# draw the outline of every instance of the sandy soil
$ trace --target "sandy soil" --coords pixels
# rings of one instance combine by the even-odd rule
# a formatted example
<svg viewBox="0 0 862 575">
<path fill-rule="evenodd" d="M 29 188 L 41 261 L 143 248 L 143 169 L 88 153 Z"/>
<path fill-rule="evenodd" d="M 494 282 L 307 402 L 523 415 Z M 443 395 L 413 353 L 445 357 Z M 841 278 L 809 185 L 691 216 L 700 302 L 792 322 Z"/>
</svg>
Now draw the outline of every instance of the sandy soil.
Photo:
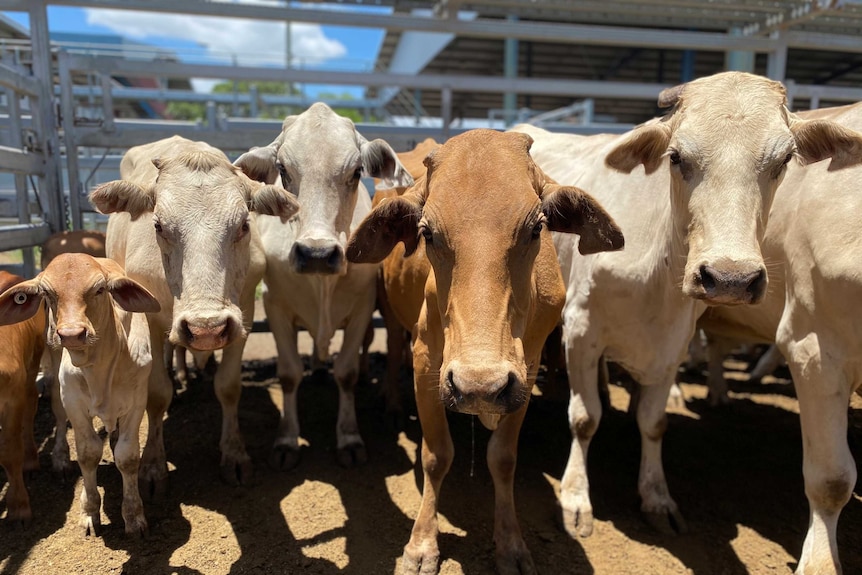
<svg viewBox="0 0 862 575">
<path fill-rule="evenodd" d="M 302 435 L 307 441 L 299 468 L 287 473 L 272 470 L 265 464 L 278 419 L 279 395 L 270 334 L 254 334 L 248 345 L 239 418 L 257 473 L 252 487 L 230 487 L 218 480 L 220 410 L 210 383 L 194 382 L 174 401 L 165 424 L 166 446 L 171 468 L 171 490 L 163 500 L 145 505 L 152 533 L 144 541 L 125 537 L 120 512 L 121 480 L 107 449 L 98 480 L 104 492 L 103 535 L 86 538 L 77 524 L 80 478 L 62 482 L 49 471 L 36 472 L 28 482 L 36 520 L 26 532 L 0 525 L 0 573 L 28 575 L 81 574 L 392 574 L 408 537 L 420 498 L 421 474 L 417 459 L 421 432 L 412 404 L 405 431 L 396 434 L 388 427 L 376 381 L 383 375 L 384 355 L 373 354 L 370 376 L 357 393 L 358 416 L 369 454 L 368 465 L 350 470 L 339 467 L 335 458 L 336 389 L 329 373 L 308 371 L 299 395 Z M 656 534 L 640 517 L 636 487 L 640 440 L 634 421 L 624 412 L 629 398 L 622 387 L 612 386 L 613 409 L 606 414 L 590 451 L 589 466 L 597 529 L 590 538 L 573 541 L 556 525 L 555 502 L 570 443 L 564 389 L 543 382 L 544 395 L 533 398 L 522 432 L 516 483 L 516 501 L 523 531 L 540 573 L 598 575 L 685 574 L 716 575 L 793 573 L 809 517 L 801 478 L 801 445 L 797 409 L 790 384 L 748 385 L 739 374 L 730 373 L 733 402 L 726 408 L 710 409 L 704 400 L 706 392 L 701 374 L 685 375 L 686 408 L 671 414 L 663 453 L 670 488 L 689 524 L 690 533 L 673 537 Z M 457 456 L 442 492 L 441 574 L 493 574 L 493 501 L 491 480 L 483 459 L 489 433 L 470 416 L 449 415 Z M 839 523 L 839 544 L 846 574 L 862 573 L 862 487 L 858 486 Z M 42 400 L 36 422 L 43 469 L 50 470 L 51 416 L 47 400 Z M 857 461 L 862 461 L 862 401 L 854 398 L 849 436 Z M 403 386 L 408 391 L 411 377 L 403 370 Z M 374 349 L 380 349 L 384 334 L 378 333 Z M 0 515 L 6 511 L 0 491 Z M 731 371 L 745 365 L 729 363 Z"/>
</svg>

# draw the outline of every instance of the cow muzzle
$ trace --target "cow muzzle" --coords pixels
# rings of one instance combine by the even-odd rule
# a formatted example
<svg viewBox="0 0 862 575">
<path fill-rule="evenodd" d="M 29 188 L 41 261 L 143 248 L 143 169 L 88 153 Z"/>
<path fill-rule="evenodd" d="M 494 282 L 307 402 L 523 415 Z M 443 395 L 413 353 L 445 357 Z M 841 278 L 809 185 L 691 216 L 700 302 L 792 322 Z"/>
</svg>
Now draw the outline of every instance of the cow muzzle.
<svg viewBox="0 0 862 575">
<path fill-rule="evenodd" d="M 82 324 L 64 324 L 58 326 L 56 330 L 57 337 L 61 346 L 69 350 L 79 350 L 88 347 L 96 337 L 92 331 L 88 329 L 86 325 Z"/>
<path fill-rule="evenodd" d="M 723 265 L 719 264 L 712 265 L 704 263 L 695 270 L 686 286 L 686 295 L 699 299 L 710 305 L 734 305 L 759 303 L 765 296 L 768 283 L 767 270 L 761 263 L 747 263 L 734 262 Z"/>
<path fill-rule="evenodd" d="M 457 412 L 475 414 L 485 413 L 494 414 L 504 414 L 513 412 L 523 406 L 529 394 L 525 381 L 508 362 L 501 362 L 495 365 L 475 365 L 463 364 L 457 361 L 452 361 L 443 373 L 440 389 L 441 399 L 446 407 Z"/>
<path fill-rule="evenodd" d="M 345 271 L 346 262 L 344 250 L 340 245 L 334 242 L 309 241 L 305 242 L 298 241 L 293 245 L 289 257 L 289 262 L 292 268 L 296 273 L 307 274 L 339 274 Z"/>
<path fill-rule="evenodd" d="M 210 351 L 224 348 L 240 337 L 243 331 L 241 323 L 229 315 L 212 318 L 180 319 L 171 342 L 196 351 Z"/>
</svg>

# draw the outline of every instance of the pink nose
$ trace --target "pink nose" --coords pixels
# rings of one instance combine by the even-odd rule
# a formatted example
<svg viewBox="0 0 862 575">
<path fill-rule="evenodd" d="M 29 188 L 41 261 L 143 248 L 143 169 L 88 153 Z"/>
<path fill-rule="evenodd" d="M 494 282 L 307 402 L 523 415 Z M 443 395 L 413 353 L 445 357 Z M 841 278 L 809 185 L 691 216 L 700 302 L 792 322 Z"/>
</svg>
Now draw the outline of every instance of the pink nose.
<svg viewBox="0 0 862 575">
<path fill-rule="evenodd" d="M 217 325 L 207 325 L 203 326 L 186 323 L 188 346 L 194 350 L 205 351 L 220 349 L 226 346 L 230 342 L 228 337 L 230 324 L 229 320 Z"/>
<path fill-rule="evenodd" d="M 86 345 L 87 331 L 85 327 L 81 326 L 66 326 L 62 327 L 58 327 L 57 332 L 63 347 L 70 348 L 78 348 Z"/>
</svg>

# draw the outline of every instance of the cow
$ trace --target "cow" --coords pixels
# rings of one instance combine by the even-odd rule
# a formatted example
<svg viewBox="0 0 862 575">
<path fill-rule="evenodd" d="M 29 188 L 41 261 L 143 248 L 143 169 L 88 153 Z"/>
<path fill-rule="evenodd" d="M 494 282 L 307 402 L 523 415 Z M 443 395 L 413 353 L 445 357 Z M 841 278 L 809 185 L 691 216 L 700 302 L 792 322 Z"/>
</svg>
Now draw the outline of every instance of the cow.
<svg viewBox="0 0 862 575">
<path fill-rule="evenodd" d="M 845 139 L 846 152 L 833 155 L 831 160 L 791 166 L 777 192 L 763 240 L 764 256 L 775 265 L 770 271 L 782 280 L 776 289 L 771 289 L 763 304 L 749 309 L 714 308 L 700 319 L 705 329 L 724 337 L 748 341 L 775 341 L 788 363 L 799 403 L 803 451 L 803 477 L 810 510 L 809 523 L 796 573 L 800 575 L 833 575 L 842 573 L 836 536 L 839 514 L 852 495 L 857 477 L 857 468 L 847 442 L 847 410 L 851 393 L 862 391 L 862 374 L 859 370 L 862 336 L 858 319 L 847 304 L 862 297 L 862 278 L 856 255 L 862 247 L 858 226 L 862 211 L 862 103 L 797 113 L 798 119 L 842 126 L 845 130 L 834 132 Z M 812 142 L 813 145 L 829 146 L 829 142 Z"/>
<path fill-rule="evenodd" d="M 430 267 L 422 245 L 418 246 L 415 252 L 406 258 L 402 244 L 398 244 L 382 263 L 378 283 L 378 305 L 387 331 L 387 347 L 386 370 L 382 387 L 385 398 L 387 412 L 395 415 L 398 420 L 404 419 L 399 416 L 403 408 L 398 384 L 400 367 L 405 356 L 409 356 L 405 344 L 410 341 L 422 304 L 424 286 Z M 425 174 L 424 158 L 440 145 L 431 138 L 427 138 L 410 151 L 398 154 L 399 160 L 416 181 Z M 376 189 L 372 204 L 374 208 L 385 199 L 402 195 L 408 188 L 404 186 L 386 189 L 381 182 Z"/>
<path fill-rule="evenodd" d="M 159 303 L 146 289 L 127 277 L 117 262 L 80 253 L 59 254 L 36 278 L 17 284 L 0 294 L 0 321 L 9 323 L 27 320 L 43 309 L 43 301 L 49 306 L 51 314 L 48 331 L 48 341 L 52 347 L 63 349 L 59 377 L 62 401 L 73 427 L 78 461 L 84 484 L 81 494 L 81 522 L 85 535 L 98 535 L 100 527 L 101 497 L 97 488 L 96 475 L 103 451 L 103 441 L 94 429 L 93 418 L 98 417 L 111 437 L 115 462 L 123 477 L 122 513 L 127 534 L 142 535 L 148 531 L 137 479 L 140 459 L 139 431 L 146 407 L 148 379 L 152 364 L 146 313 L 159 312 Z"/>
<path fill-rule="evenodd" d="M 422 461 L 424 485 L 421 505 L 402 559 L 403 573 L 436 573 L 439 556 L 437 541 L 437 504 L 441 485 L 454 456 L 445 410 L 475 414 L 492 432 L 486 457 L 495 486 L 495 526 L 496 564 L 501 573 L 535 573 L 533 561 L 521 535 L 514 507 L 513 492 L 518 436 L 536 377 L 543 343 L 558 321 L 566 295 L 549 230 L 580 234 L 582 254 L 620 248 L 624 238 L 615 223 L 590 196 L 578 188 L 561 186 L 546 177 L 529 156 L 531 138 L 526 135 L 474 129 L 449 140 L 426 157 L 427 174 L 402 196 L 381 202 L 353 234 L 347 251 L 350 262 L 380 262 L 402 241 L 408 255 L 423 244 L 431 267 L 424 288 L 423 302 L 415 329 L 413 356 L 415 393 L 422 431 Z"/>
<path fill-rule="evenodd" d="M 350 265 L 344 257 L 348 236 L 371 209 L 371 198 L 360 180 L 362 176 L 382 178 L 391 186 L 408 186 L 412 180 L 389 145 L 382 140 L 367 141 L 348 118 L 339 116 L 323 103 L 316 103 L 301 114 L 287 117 L 277 138 L 268 146 L 253 149 L 238 158 L 234 164 L 252 179 L 271 184 L 279 183 L 295 197 L 301 207 L 299 215 L 285 223 L 278 218 L 260 217 L 259 223 L 266 260 L 263 295 L 266 314 L 278 350 L 277 369 L 283 392 L 282 416 L 269 461 L 274 468 L 288 470 L 298 465 L 300 455 L 297 392 L 303 373 L 303 365 L 297 346 L 297 331 L 301 326 L 308 330 L 313 340 L 313 353 L 318 361 L 329 358 L 330 341 L 338 328 L 345 329 L 341 348 L 333 363 L 333 375 L 339 390 L 339 407 L 336 428 L 338 462 L 347 467 L 363 463 L 367 456 L 356 418 L 354 392 L 359 372 L 359 350 L 374 310 L 378 265 Z"/>
<path fill-rule="evenodd" d="M 224 349 L 213 383 L 222 408 L 221 477 L 230 484 L 248 483 L 254 470 L 240 433 L 237 410 L 241 389 L 241 362 L 246 336 L 252 324 L 255 289 L 263 274 L 265 263 L 254 213 L 289 218 L 299 209 L 296 200 L 282 189 L 252 181 L 231 164 L 224 153 L 206 144 L 176 136 L 129 149 L 120 164 L 121 179 L 100 185 L 90 195 L 90 201 L 101 213 L 111 213 L 107 229 L 107 254 L 124 268 L 127 275 L 151 292 L 160 303 L 161 312 L 148 314 L 152 356 L 165 358 L 165 342 L 202 352 Z M 168 473 L 163 434 L 163 418 L 174 392 L 164 361 L 159 360 L 150 372 L 147 408 L 149 431 L 141 462 L 140 478 L 145 485 L 144 496 L 161 495 L 167 486 Z"/>
<path fill-rule="evenodd" d="M 538 165 L 555 180 L 591 190 L 626 233 L 628 250 L 583 258 L 575 256 L 577 241 L 570 236 L 556 235 L 555 243 L 567 288 L 563 327 L 571 394 L 568 415 L 573 442 L 561 484 L 560 505 L 564 529 L 573 537 L 588 536 L 594 527 L 586 465 L 588 448 L 603 413 L 596 380 L 601 358 L 620 363 L 641 386 L 636 416 L 641 435 L 642 452 L 638 484 L 642 512 L 650 524 L 665 533 L 686 531 L 686 522 L 668 489 L 661 459 L 661 442 L 668 423 L 665 410 L 668 395 L 698 319 L 708 305 L 741 305 L 762 302 L 769 280 L 760 246 L 774 194 L 794 156 L 808 162 L 852 153 L 856 135 L 831 121 L 806 121 L 788 113 L 785 91 L 781 83 L 742 72 L 725 72 L 662 91 L 658 103 L 670 112 L 620 135 L 581 136 L 551 133 L 525 124 L 514 129 L 534 136 L 533 155 Z"/>
<path fill-rule="evenodd" d="M 40 362 L 45 346 L 46 313 L 43 306 L 39 306 L 28 320 L 18 323 L 0 324 L 0 341 L 4 342 L 0 350 L 0 464 L 5 470 L 8 483 L 6 498 L 7 519 L 14 527 L 25 527 L 32 522 L 32 511 L 23 472 L 38 469 L 39 464 L 33 429 L 38 400 L 36 381 Z M 22 277 L 0 270 L 0 291 L 24 281 Z M 5 318 L 0 311 L 0 322 Z"/>
<path fill-rule="evenodd" d="M 72 469 L 66 432 L 67 418 L 60 398 L 58 374 L 62 349 L 46 347 L 42 362 L 44 369 L 42 387 L 50 398 L 52 411 L 55 418 L 55 442 L 52 451 L 52 469 L 66 476 Z M 68 230 L 52 234 L 41 246 L 40 268 L 44 270 L 57 255 L 64 253 L 86 253 L 94 257 L 106 257 L 106 235 L 98 230 Z"/>
</svg>

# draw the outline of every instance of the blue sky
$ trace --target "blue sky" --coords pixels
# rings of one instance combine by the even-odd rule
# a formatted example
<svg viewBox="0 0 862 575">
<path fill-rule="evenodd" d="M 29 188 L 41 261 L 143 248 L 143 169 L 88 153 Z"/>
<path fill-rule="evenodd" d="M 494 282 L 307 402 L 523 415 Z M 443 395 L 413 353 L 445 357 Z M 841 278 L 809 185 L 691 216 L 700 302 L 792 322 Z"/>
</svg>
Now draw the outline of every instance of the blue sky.
<svg viewBox="0 0 862 575">
<path fill-rule="evenodd" d="M 236 19 L 194 17 L 130 11 L 48 6 L 48 20 L 50 32 L 120 35 L 133 42 L 171 49 L 183 60 L 214 63 L 219 61 L 228 62 L 235 58 L 239 64 L 284 66 L 286 37 L 284 23 Z M 294 22 L 291 28 L 292 65 L 307 68 L 321 68 L 343 70 L 368 70 L 373 64 L 384 35 L 384 30 L 327 26 Z M 306 92 L 311 98 L 322 92 L 348 92 L 360 98 L 363 90 L 358 87 L 305 86 Z M 28 14 L 19 12 L 3 12 L 7 16 L 29 29 Z M 207 91 L 212 82 L 195 82 L 196 89 Z M 354 9 L 382 11 L 380 8 L 350 8 Z"/>
</svg>

